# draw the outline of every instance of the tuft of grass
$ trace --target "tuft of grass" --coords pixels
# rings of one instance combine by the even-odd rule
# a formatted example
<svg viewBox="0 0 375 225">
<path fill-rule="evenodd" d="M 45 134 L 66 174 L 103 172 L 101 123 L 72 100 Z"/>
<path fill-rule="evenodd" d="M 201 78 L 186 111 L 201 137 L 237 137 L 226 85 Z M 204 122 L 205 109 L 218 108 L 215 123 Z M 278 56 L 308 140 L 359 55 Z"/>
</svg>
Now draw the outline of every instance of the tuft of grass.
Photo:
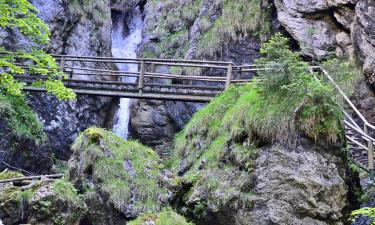
<svg viewBox="0 0 375 225">
<path fill-rule="evenodd" d="M 22 96 L 17 96 L 5 94 L 0 92 L 0 116 L 4 117 L 9 127 L 11 133 L 18 138 L 22 138 L 29 139 L 33 141 L 38 145 L 45 141 L 46 136 L 43 130 L 43 126 L 39 120 L 38 120 L 37 116 L 27 104 L 25 100 Z"/>
<path fill-rule="evenodd" d="M 270 23 L 269 18 L 270 13 L 265 3 L 259 0 L 216 0 L 202 8 L 202 0 L 189 0 L 182 3 L 171 0 L 163 0 L 163 9 L 156 25 L 156 29 L 152 30 L 162 39 L 157 54 L 166 57 L 185 57 L 189 49 L 194 48 L 195 57 L 199 58 L 206 57 L 213 57 L 219 54 L 226 43 L 236 41 L 244 37 L 257 36 L 264 40 L 270 33 Z M 171 45 L 171 36 L 182 30 L 191 31 L 194 24 L 198 24 L 197 40 L 194 40 L 192 45 L 188 39 Z M 154 0 L 147 3 L 155 7 L 158 1 Z"/>
<path fill-rule="evenodd" d="M 129 225 L 146 225 L 150 224 L 159 225 L 193 225 L 193 223 L 187 222 L 187 221 L 183 216 L 179 215 L 176 213 L 170 208 L 164 208 L 160 213 L 156 214 L 145 214 L 140 216 L 135 220 L 129 222 Z"/>
<path fill-rule="evenodd" d="M 69 0 L 68 3 L 68 7 L 69 11 L 72 15 L 81 19 L 82 21 L 91 20 L 99 24 L 104 24 L 105 21 L 109 18 L 110 14 L 111 13 L 106 11 L 106 10 L 108 6 L 108 0 Z"/>
<path fill-rule="evenodd" d="M 81 171 L 78 176 L 82 173 L 91 174 L 98 192 L 101 192 L 108 196 L 108 203 L 121 212 L 126 204 L 134 204 L 132 211 L 136 214 L 148 212 L 152 212 L 160 210 L 160 201 L 166 198 L 167 190 L 160 187 L 158 182 L 162 167 L 158 155 L 151 149 L 142 145 L 135 141 L 126 141 L 111 132 L 98 128 L 89 128 L 80 134 L 72 147 L 73 151 L 78 155 L 80 160 L 79 165 L 70 165 L 69 177 L 73 178 L 72 173 L 78 169 Z M 89 181 L 78 177 L 77 179 L 83 180 L 82 187 L 90 187 Z"/>
</svg>

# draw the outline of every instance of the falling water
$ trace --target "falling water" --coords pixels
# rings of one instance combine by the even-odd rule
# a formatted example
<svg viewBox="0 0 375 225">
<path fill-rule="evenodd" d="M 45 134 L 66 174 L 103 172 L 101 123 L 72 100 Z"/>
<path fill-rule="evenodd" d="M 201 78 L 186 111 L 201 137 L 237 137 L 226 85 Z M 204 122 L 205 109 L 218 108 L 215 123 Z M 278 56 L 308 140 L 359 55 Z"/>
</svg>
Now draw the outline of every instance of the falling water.
<svg viewBox="0 0 375 225">
<path fill-rule="evenodd" d="M 138 47 L 142 40 L 142 27 L 143 23 L 141 13 L 137 6 L 129 15 L 122 14 L 115 18 L 112 33 L 112 56 L 120 58 L 136 58 L 137 52 Z M 114 126 L 113 131 L 118 135 L 127 140 L 129 133 L 130 105 L 130 99 L 125 98 L 121 98 L 118 112 L 116 116 L 116 123 Z M 134 64 L 117 64 L 119 70 L 123 71 L 138 72 L 138 65 Z M 133 77 L 123 77 L 121 81 L 131 82 L 135 82 L 137 78 Z M 128 17 L 130 21 L 127 20 Z"/>
</svg>

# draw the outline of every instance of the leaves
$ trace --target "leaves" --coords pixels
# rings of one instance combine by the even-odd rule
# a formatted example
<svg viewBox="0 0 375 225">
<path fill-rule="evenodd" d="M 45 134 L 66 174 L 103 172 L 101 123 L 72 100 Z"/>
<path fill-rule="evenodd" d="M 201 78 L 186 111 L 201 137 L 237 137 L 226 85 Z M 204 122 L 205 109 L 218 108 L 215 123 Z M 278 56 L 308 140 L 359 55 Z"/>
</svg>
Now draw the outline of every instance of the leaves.
<svg viewBox="0 0 375 225">
<path fill-rule="evenodd" d="M 67 75 L 60 71 L 55 59 L 50 55 L 34 46 L 32 51 L 28 52 L 20 50 L 16 52 L 9 52 L 0 46 L 0 90 L 12 95 L 21 96 L 24 84 L 14 79 L 13 75 L 42 75 L 46 76 L 45 82 L 38 82 L 39 86 L 43 86 L 46 87 L 48 92 L 53 94 L 61 100 L 72 100 L 76 97 L 72 90 L 65 88 L 61 80 L 67 78 Z M 38 17 L 36 8 L 26 0 L 0 0 L 0 28 L 5 29 L 15 29 L 19 31 L 35 45 L 48 44 L 50 32 L 47 24 L 46 24 Z"/>
</svg>

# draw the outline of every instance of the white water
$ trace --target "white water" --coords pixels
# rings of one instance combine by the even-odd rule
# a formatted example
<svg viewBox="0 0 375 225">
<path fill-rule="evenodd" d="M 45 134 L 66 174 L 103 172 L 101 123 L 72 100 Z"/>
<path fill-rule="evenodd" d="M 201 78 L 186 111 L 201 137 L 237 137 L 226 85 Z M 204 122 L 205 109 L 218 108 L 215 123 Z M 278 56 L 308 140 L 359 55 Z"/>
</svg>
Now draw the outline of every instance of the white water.
<svg viewBox="0 0 375 225">
<path fill-rule="evenodd" d="M 114 21 L 114 24 L 112 32 L 112 56 L 120 58 L 136 58 L 137 56 L 136 52 L 142 40 L 142 27 L 143 23 L 141 13 L 137 6 L 128 17 L 124 15 L 121 16 L 118 21 Z M 130 106 L 130 99 L 125 98 L 121 98 L 118 112 L 116 116 L 116 122 L 114 126 L 113 131 L 118 135 L 125 139 L 127 139 L 129 135 Z M 123 71 L 138 72 L 138 65 L 132 64 L 118 64 L 119 70 Z M 137 78 L 131 77 L 123 77 L 122 80 L 128 82 L 135 82 Z M 124 29 L 127 23 L 129 30 L 127 35 Z M 125 21 L 127 18 L 131 19 L 131 21 Z"/>
</svg>

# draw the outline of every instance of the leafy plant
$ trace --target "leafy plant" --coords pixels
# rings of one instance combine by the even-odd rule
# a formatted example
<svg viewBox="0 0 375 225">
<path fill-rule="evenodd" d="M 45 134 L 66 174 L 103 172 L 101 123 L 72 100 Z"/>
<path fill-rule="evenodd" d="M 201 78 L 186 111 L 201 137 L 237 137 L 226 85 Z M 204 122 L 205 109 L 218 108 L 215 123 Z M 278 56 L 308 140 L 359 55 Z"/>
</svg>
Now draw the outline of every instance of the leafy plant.
<svg viewBox="0 0 375 225">
<path fill-rule="evenodd" d="M 16 52 L 9 52 L 5 49 L 1 47 L 0 50 L 0 92 L 5 92 L 12 95 L 22 96 L 23 83 L 15 80 L 13 75 L 22 75 L 26 73 L 44 75 L 48 79 L 43 84 L 49 93 L 56 95 L 60 100 L 67 100 L 74 99 L 75 95 L 72 91 L 64 86 L 61 79 L 67 78 L 65 74 L 59 71 L 59 68 L 55 61 L 52 57 L 42 50 L 37 50 L 38 46 L 48 43 L 50 32 L 48 26 L 41 19 L 37 17 L 37 9 L 26 0 L 0 0 L 0 28 L 5 29 L 16 29 L 27 39 L 34 43 L 33 50 L 28 52 L 19 50 Z M 26 62 L 26 68 L 16 64 L 20 61 Z"/>
<path fill-rule="evenodd" d="M 350 220 L 353 222 L 357 219 L 362 216 L 369 217 L 371 220 L 371 224 L 369 225 L 375 225 L 375 208 L 371 207 L 366 207 L 359 209 L 352 212 Z"/>
</svg>

